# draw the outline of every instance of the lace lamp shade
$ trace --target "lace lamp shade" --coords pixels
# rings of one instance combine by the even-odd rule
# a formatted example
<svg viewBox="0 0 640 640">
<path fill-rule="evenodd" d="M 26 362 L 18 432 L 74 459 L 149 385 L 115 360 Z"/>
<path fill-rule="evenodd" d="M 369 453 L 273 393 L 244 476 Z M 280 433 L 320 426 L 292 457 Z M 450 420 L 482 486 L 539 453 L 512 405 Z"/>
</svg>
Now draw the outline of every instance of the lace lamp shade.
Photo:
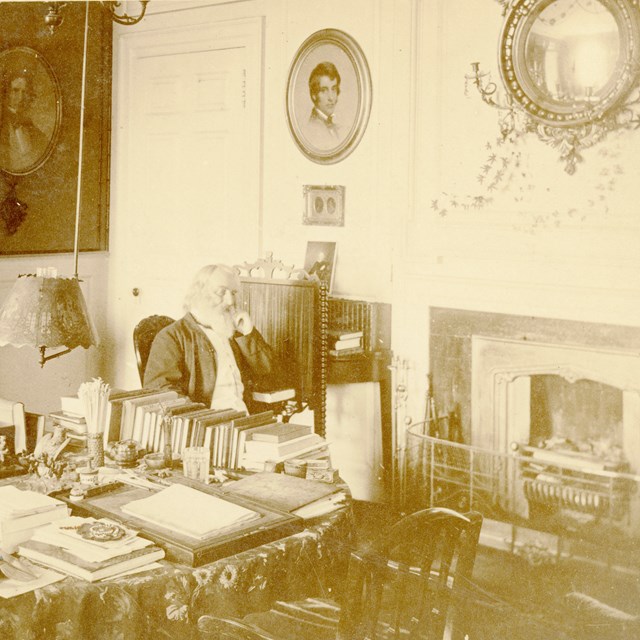
<svg viewBox="0 0 640 640">
<path fill-rule="evenodd" d="M 86 348 L 99 342 L 97 333 L 88 313 L 86 303 L 77 278 L 47 277 L 29 274 L 19 276 L 8 295 L 0 312 L 0 347 L 9 344 L 17 347 L 28 346 L 39 348 L 41 352 L 41 366 L 47 360 L 67 352 L 79 346 Z M 44 358 L 45 348 L 66 347 L 66 350 Z"/>
</svg>

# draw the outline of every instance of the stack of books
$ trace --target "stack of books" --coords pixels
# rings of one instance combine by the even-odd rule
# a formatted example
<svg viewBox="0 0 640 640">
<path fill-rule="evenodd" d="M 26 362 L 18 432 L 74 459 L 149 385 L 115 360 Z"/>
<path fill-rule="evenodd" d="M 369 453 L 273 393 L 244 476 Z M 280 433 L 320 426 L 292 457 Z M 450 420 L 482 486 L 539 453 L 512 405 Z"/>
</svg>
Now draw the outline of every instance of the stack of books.
<svg viewBox="0 0 640 640">
<path fill-rule="evenodd" d="M 275 423 L 251 431 L 245 435 L 244 447 L 239 457 L 239 466 L 248 471 L 260 471 L 264 470 L 266 462 L 277 463 L 295 458 L 310 457 L 327 452 L 328 444 L 326 440 L 313 432 L 311 426 L 289 423 Z"/>
<path fill-rule="evenodd" d="M 351 331 L 345 330 L 334 330 L 330 329 L 328 332 L 329 342 L 329 355 L 333 357 L 337 357 L 363 353 L 363 341 L 364 333 L 360 330 Z"/>
<path fill-rule="evenodd" d="M 87 428 L 83 405 L 81 399 L 77 396 L 62 396 L 60 399 L 60 410 L 49 413 L 49 424 L 45 426 L 45 432 L 53 431 L 56 426 L 61 426 L 65 428 L 67 437 L 69 442 L 66 448 L 70 450 L 77 451 L 86 448 L 86 438 Z"/>
<path fill-rule="evenodd" d="M 11 553 L 17 545 L 29 539 L 36 528 L 68 516 L 68 507 L 63 501 L 32 491 L 18 489 L 12 485 L 0 486 L 0 548 Z"/>
<path fill-rule="evenodd" d="M 115 522 L 104 519 L 69 517 L 39 528 L 34 533 L 30 539 L 19 545 L 18 550 L 19 555 L 39 564 L 64 573 L 71 576 L 92 582 L 130 572 L 146 570 L 156 567 L 156 561 L 164 558 L 164 550 L 157 546 L 151 541 L 138 536 L 136 532 Z"/>
</svg>

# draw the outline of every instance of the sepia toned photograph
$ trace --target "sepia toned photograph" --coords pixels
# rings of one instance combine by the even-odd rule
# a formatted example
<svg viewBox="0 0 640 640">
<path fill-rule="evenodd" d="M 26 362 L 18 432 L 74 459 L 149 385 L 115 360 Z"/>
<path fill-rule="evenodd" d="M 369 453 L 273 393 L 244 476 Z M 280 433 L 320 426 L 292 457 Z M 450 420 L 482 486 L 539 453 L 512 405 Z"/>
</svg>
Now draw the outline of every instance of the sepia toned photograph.
<svg viewBox="0 0 640 640">
<path fill-rule="evenodd" d="M 335 29 L 324 29 L 313 34 L 301 45 L 291 66 L 287 88 L 287 118 L 291 133 L 300 150 L 313 162 L 328 164 L 338 162 L 354 151 L 366 130 L 371 104 L 371 81 L 367 61 L 357 42 L 347 34 Z"/>
<path fill-rule="evenodd" d="M 38 169 L 47 159 L 51 152 L 55 142 L 61 119 L 61 98 L 59 84 L 50 66 L 40 54 L 27 47 L 14 47 L 0 52 L 1 111 L 0 116 L 0 170 L 15 175 L 25 175 Z"/>
<path fill-rule="evenodd" d="M 137 0 L 88 2 L 0 2 L 0 385 L 0 640 L 637 640 L 640 634 L 640 0 Z"/>
<path fill-rule="evenodd" d="M 310 275 L 314 275 L 327 284 L 329 293 L 331 292 L 334 277 L 336 260 L 336 242 L 309 241 L 307 245 L 304 264 L 305 271 Z"/>
</svg>

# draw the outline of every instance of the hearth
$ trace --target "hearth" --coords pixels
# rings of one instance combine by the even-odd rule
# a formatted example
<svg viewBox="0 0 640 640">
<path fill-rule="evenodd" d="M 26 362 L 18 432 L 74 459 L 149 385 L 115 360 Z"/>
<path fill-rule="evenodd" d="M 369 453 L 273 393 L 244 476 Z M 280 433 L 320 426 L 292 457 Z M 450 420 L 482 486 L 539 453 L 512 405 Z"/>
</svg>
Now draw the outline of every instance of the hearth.
<svg viewBox="0 0 640 640">
<path fill-rule="evenodd" d="M 634 530 L 637 526 L 637 515 L 630 512 L 630 485 L 623 475 L 640 470 L 640 356 L 637 352 L 472 336 L 472 416 L 471 445 L 503 453 L 516 450 L 524 459 L 518 472 L 502 479 L 504 503 L 520 517 L 537 520 L 552 517 L 578 518 L 580 514 L 594 518 L 624 519 Z M 545 395 L 551 387 L 556 395 Z"/>
</svg>

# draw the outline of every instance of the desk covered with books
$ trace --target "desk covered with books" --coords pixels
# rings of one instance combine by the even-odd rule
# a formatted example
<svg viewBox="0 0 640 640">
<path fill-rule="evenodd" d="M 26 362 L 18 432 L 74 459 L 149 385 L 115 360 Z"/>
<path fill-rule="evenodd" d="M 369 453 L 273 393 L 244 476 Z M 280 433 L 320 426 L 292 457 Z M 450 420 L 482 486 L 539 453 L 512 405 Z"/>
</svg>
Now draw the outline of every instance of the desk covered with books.
<svg viewBox="0 0 640 640">
<path fill-rule="evenodd" d="M 106 580 L 90 582 L 70 577 L 28 593 L 0 600 L 0 637 L 4 640 L 42 638 L 68 639 L 197 638 L 197 620 L 205 613 L 224 617 L 241 616 L 253 611 L 268 610 L 277 599 L 296 599 L 312 596 L 324 596 L 336 590 L 346 575 L 348 556 L 353 544 L 352 512 L 347 487 L 340 485 L 347 496 L 346 501 L 327 513 L 292 523 L 290 530 L 280 529 L 278 539 L 260 543 L 260 536 L 253 538 L 258 546 L 253 546 L 246 540 L 234 549 L 233 543 L 218 548 L 224 557 L 210 551 L 216 559 L 206 562 L 181 561 L 183 548 L 167 546 L 167 556 L 153 569 Z M 234 482 L 227 485 L 239 503 L 252 493 L 254 486 L 261 486 L 262 498 L 275 497 L 278 486 L 269 482 L 269 474 L 266 483 L 252 475 L 234 491 Z M 74 509 L 74 514 L 102 516 L 105 498 L 95 513 L 88 501 L 84 508 Z M 161 536 L 153 541 L 163 547 Z"/>
</svg>

